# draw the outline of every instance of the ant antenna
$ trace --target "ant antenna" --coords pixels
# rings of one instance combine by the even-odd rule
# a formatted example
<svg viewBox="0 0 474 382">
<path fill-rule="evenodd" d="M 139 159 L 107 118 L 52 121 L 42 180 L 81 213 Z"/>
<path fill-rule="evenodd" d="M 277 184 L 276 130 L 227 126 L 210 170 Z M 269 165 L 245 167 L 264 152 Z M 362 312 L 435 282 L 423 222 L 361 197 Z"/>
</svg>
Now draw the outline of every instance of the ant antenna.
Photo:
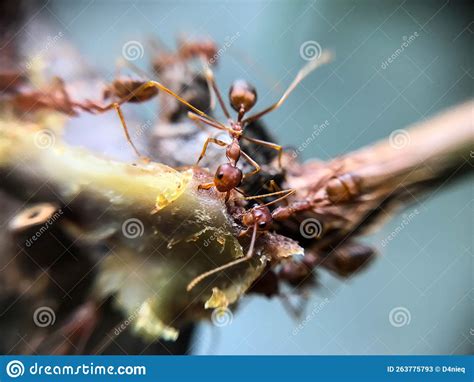
<svg viewBox="0 0 474 382">
<path fill-rule="evenodd" d="M 253 196 L 245 197 L 244 200 L 251 200 L 260 199 L 272 196 L 280 195 L 284 194 L 284 195 L 272 201 L 262 205 L 260 206 L 269 206 L 276 203 L 280 202 L 280 201 L 285 199 L 296 192 L 296 190 L 294 189 L 286 189 L 288 190 L 283 190 L 270 193 Z"/>
<path fill-rule="evenodd" d="M 266 114 L 278 108 L 285 102 L 288 97 L 301 81 L 314 70 L 323 65 L 329 63 L 332 59 L 333 54 L 327 51 L 323 51 L 319 58 L 313 60 L 308 63 L 300 69 L 293 81 L 287 89 L 279 100 L 275 103 L 262 111 L 251 116 L 243 120 L 242 123 L 245 124 L 252 122 L 259 119 Z"/>
<path fill-rule="evenodd" d="M 216 104 L 215 98 L 216 98 L 214 93 L 212 90 L 213 86 L 211 82 L 207 76 L 205 74 L 205 77 L 209 93 L 210 97 L 210 105 L 209 107 L 211 111 L 214 111 Z M 207 62 L 203 56 L 202 55 L 199 57 L 203 68 L 204 73 L 206 72 Z"/>
</svg>

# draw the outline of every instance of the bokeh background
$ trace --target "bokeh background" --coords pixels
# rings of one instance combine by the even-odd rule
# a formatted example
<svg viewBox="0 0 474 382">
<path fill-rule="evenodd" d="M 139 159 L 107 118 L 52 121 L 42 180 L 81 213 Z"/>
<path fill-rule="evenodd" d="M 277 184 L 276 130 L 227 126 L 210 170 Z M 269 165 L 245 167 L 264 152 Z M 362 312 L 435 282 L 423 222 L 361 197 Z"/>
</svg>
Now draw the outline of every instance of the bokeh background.
<svg viewBox="0 0 474 382">
<path fill-rule="evenodd" d="M 216 76 L 220 87 L 225 90 L 235 78 L 246 78 L 259 88 L 259 107 L 266 106 L 275 100 L 305 61 L 303 46 L 310 44 L 335 51 L 337 57 L 332 64 L 317 71 L 295 92 L 280 110 L 265 117 L 265 122 L 280 143 L 298 148 L 322 123 L 328 126 L 318 132 L 317 137 L 301 154 L 302 160 L 316 157 L 326 159 L 361 147 L 389 135 L 392 131 L 429 117 L 443 109 L 472 97 L 472 7 L 469 1 L 168 1 L 114 1 L 110 0 L 62 1 L 44 2 L 35 9 L 34 19 L 47 23 L 49 35 L 61 33 L 105 79 L 113 78 L 116 62 L 125 44 L 132 40 L 144 43 L 145 55 L 136 65 L 147 67 L 149 57 L 145 42 L 153 35 L 172 46 L 180 33 L 192 38 L 211 37 L 221 45 L 229 45 L 220 56 Z M 246 298 L 234 315 L 231 325 L 218 328 L 209 323 L 200 325 L 196 333 L 192 353 L 198 354 L 464 354 L 473 352 L 474 334 L 473 311 L 473 178 L 434 193 L 392 220 L 365 240 L 379 250 L 380 256 L 369 269 L 349 280 L 341 280 L 328 273 L 322 273 L 301 319 L 291 317 L 278 299 Z M 116 126 L 102 132 L 70 129 L 69 140 L 112 155 L 128 155 L 120 133 L 113 133 Z M 149 119 L 158 111 L 155 104 L 126 108 L 126 113 L 136 113 L 138 119 Z M 41 51 L 45 36 L 30 32 L 31 49 Z M 388 59 L 407 41 L 409 45 L 388 64 Z"/>
</svg>

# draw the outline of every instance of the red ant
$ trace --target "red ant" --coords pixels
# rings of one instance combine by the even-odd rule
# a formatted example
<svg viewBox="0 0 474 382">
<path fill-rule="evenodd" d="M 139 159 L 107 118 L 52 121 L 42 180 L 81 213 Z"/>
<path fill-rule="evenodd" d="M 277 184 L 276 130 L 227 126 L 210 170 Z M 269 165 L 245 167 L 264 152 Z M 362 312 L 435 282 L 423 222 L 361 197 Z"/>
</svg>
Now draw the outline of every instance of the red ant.
<svg viewBox="0 0 474 382">
<path fill-rule="evenodd" d="M 25 82 L 25 77 L 18 71 L 0 73 L 0 88 L 9 93 L 6 97 L 8 103 L 20 110 L 29 112 L 44 109 L 54 110 L 72 116 L 77 116 L 79 110 L 91 113 L 103 113 L 113 109 L 117 110 L 127 140 L 137 156 L 143 158 L 132 141 L 120 106 L 124 103 L 138 103 L 148 101 L 157 95 L 159 90 L 170 93 L 193 110 L 192 106 L 159 83 L 151 81 L 146 81 L 136 78 L 119 76 L 104 88 L 103 95 L 103 100 L 112 99 L 109 104 L 104 105 L 99 102 L 90 100 L 78 101 L 73 101 L 70 96 L 62 79 L 58 77 L 54 77 L 51 84 L 47 88 L 39 90 L 21 89 Z M 216 54 L 217 50 L 215 43 L 209 40 L 192 42 L 182 40 L 178 52 L 174 54 L 175 60 L 184 61 L 199 57 L 210 59 Z"/>
<path fill-rule="evenodd" d="M 282 146 L 273 143 L 244 136 L 244 128 L 250 123 L 259 119 L 268 113 L 280 107 L 296 87 L 307 75 L 320 66 L 330 61 L 331 54 L 324 51 L 319 58 L 308 63 L 299 71 L 290 85 L 278 101 L 264 110 L 244 119 L 245 114 L 254 106 L 257 100 L 257 93 L 254 87 L 247 82 L 242 80 L 235 81 L 229 91 L 229 98 L 232 108 L 239 113 L 236 122 L 232 119 L 215 81 L 212 70 L 206 65 L 205 74 L 207 79 L 214 91 L 221 107 L 230 124 L 230 127 L 225 125 L 211 117 L 191 104 L 158 81 L 149 80 L 144 82 L 138 81 L 129 83 L 127 87 L 121 86 L 122 82 L 112 83 L 111 93 L 120 100 L 102 107 L 94 103 L 90 103 L 86 105 L 88 111 L 104 112 L 113 108 L 117 110 L 128 141 L 134 149 L 138 156 L 142 157 L 132 142 L 128 133 L 128 129 L 120 107 L 121 103 L 144 101 L 154 96 L 158 90 L 164 91 L 192 110 L 188 115 L 192 120 L 203 123 L 220 130 L 227 131 L 232 140 L 229 144 L 210 136 L 206 141 L 196 165 L 204 156 L 210 142 L 226 148 L 226 155 L 229 162 L 218 167 L 213 182 L 200 185 L 199 189 L 209 189 L 215 186 L 218 191 L 226 193 L 226 200 L 228 199 L 232 190 L 239 186 L 244 178 L 260 172 L 260 166 L 246 153 L 240 149 L 240 139 L 244 139 L 250 142 L 277 150 L 279 164 L 281 168 Z M 244 175 L 237 165 L 241 155 L 256 169 Z"/>
<path fill-rule="evenodd" d="M 215 63 L 217 54 L 217 46 L 215 42 L 209 39 L 204 39 L 193 41 L 185 39 L 178 39 L 178 48 L 176 52 L 170 52 L 169 49 L 165 48 L 165 52 L 158 52 L 159 50 L 163 50 L 164 44 L 160 42 L 153 41 L 153 47 L 157 53 L 153 59 L 152 64 L 154 71 L 159 74 L 165 68 L 178 63 L 192 60 L 198 58 L 210 63 Z"/>
<path fill-rule="evenodd" d="M 273 214 L 268 207 L 285 199 L 294 193 L 295 189 L 289 189 L 256 196 L 246 197 L 245 200 L 259 199 L 272 196 L 284 194 L 284 195 L 272 201 L 265 204 L 260 204 L 253 207 L 242 215 L 241 221 L 246 228 L 240 232 L 239 237 L 246 235 L 252 229 L 252 234 L 249 247 L 246 255 L 228 263 L 201 274 L 193 279 L 186 288 L 189 293 L 196 285 L 208 277 L 216 273 L 224 270 L 244 262 L 250 260 L 254 254 L 254 248 L 258 232 L 264 232 L 269 230 L 274 219 Z M 285 207 L 279 207 L 280 209 Z"/>
<path fill-rule="evenodd" d="M 77 116 L 79 110 L 95 114 L 106 112 L 112 109 L 116 110 L 118 114 L 125 132 L 125 136 L 137 155 L 141 157 L 141 155 L 131 140 L 125 120 L 120 106 L 124 103 L 129 102 L 135 103 L 147 101 L 158 94 L 158 89 L 151 87 L 143 88 L 145 81 L 127 77 L 119 77 L 104 89 L 104 99 L 111 98 L 115 100 L 109 104 L 103 106 L 100 102 L 88 100 L 80 101 L 73 101 L 70 96 L 62 79 L 54 77 L 51 84 L 48 88 L 40 90 L 27 90 L 15 89 L 7 97 L 8 102 L 16 108 L 20 110 L 29 112 L 44 109 L 54 110 L 72 116 Z M 136 91 L 140 88 L 139 92 Z"/>
<path fill-rule="evenodd" d="M 215 186 L 218 191 L 226 193 L 226 200 L 228 200 L 231 191 L 240 185 L 244 178 L 260 172 L 260 166 L 246 153 L 240 148 L 240 140 L 244 139 L 253 143 L 274 149 L 278 152 L 278 163 L 281 168 L 282 147 L 274 143 L 244 136 L 244 130 L 247 125 L 261 118 L 265 115 L 281 106 L 296 87 L 306 76 L 318 67 L 330 61 L 331 55 L 326 51 L 318 59 L 310 62 L 301 69 L 293 81 L 278 101 L 264 110 L 244 119 L 245 114 L 254 106 L 257 100 L 257 93 L 255 88 L 246 81 L 238 80 L 233 83 L 229 91 L 229 100 L 232 107 L 238 114 L 235 122 L 231 117 L 215 81 L 212 70 L 207 66 L 205 70 L 205 75 L 216 95 L 219 103 L 231 127 L 223 124 L 194 107 L 168 89 L 162 89 L 172 95 L 194 111 L 188 113 L 189 118 L 197 122 L 201 122 L 222 131 L 227 131 L 231 139 L 230 143 L 211 137 L 207 138 L 196 164 L 203 158 L 210 142 L 226 149 L 226 156 L 229 162 L 219 166 L 216 171 L 213 182 L 198 185 L 200 189 L 209 189 Z M 236 165 L 242 155 L 255 169 L 245 176 Z M 150 81 L 147 86 L 163 86 L 156 82 Z"/>
</svg>

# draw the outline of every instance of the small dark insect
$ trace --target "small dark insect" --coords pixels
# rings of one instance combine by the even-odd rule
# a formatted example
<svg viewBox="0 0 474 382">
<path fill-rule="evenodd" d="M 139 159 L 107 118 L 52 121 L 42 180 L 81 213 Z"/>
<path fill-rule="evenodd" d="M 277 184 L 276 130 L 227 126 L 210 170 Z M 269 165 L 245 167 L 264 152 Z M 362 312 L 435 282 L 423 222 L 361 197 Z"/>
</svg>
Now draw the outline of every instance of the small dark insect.
<svg viewBox="0 0 474 382">
<path fill-rule="evenodd" d="M 193 279 L 187 286 L 187 291 L 191 291 L 196 285 L 208 277 L 216 273 L 224 270 L 251 259 L 254 254 L 254 247 L 258 232 L 264 232 L 269 230 L 273 221 L 273 216 L 268 206 L 279 202 L 285 199 L 294 193 L 295 189 L 289 189 L 262 195 L 247 197 L 244 199 L 249 200 L 264 198 L 279 195 L 284 195 L 266 204 L 259 204 L 246 211 L 242 216 L 242 223 L 246 228 L 241 231 L 239 235 L 241 237 L 252 231 L 250 244 L 246 255 L 228 263 L 213 269 L 202 274 Z"/>
</svg>

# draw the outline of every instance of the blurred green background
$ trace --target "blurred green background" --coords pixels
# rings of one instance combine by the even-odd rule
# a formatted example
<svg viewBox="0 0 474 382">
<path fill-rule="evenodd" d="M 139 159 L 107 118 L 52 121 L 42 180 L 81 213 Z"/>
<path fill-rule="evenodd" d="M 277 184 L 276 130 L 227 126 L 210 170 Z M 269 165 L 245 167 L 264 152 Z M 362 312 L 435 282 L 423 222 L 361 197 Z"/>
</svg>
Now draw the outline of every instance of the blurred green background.
<svg viewBox="0 0 474 382">
<path fill-rule="evenodd" d="M 172 46 L 179 32 L 192 37 L 210 36 L 220 44 L 233 41 L 220 58 L 216 76 L 220 87 L 226 90 L 234 78 L 249 79 L 259 90 L 258 109 L 273 102 L 305 61 L 300 54 L 301 45 L 310 40 L 337 53 L 334 63 L 317 71 L 295 92 L 281 109 L 264 119 L 281 144 L 297 147 L 325 120 L 330 123 L 301 154 L 303 160 L 315 157 L 326 159 L 358 148 L 389 135 L 392 131 L 429 117 L 443 109 L 472 97 L 472 5 L 466 1 L 134 1 L 93 1 L 52 1 L 42 11 L 63 35 L 75 44 L 88 61 L 100 68 L 105 77 L 112 78 L 116 59 L 121 56 L 123 44 L 131 40 L 146 42 L 150 35 L 155 35 Z M 472 354 L 474 340 L 472 276 L 473 272 L 473 187 L 472 179 L 435 193 L 407 211 L 416 215 L 401 231 L 404 215 L 399 215 L 365 241 L 378 248 L 381 255 L 368 270 L 352 279 L 344 281 L 320 271 L 320 286 L 315 290 L 301 319 L 291 318 L 277 299 L 247 298 L 235 313 L 232 324 L 221 329 L 204 323 L 197 332 L 193 352 L 199 354 Z M 410 45 L 388 65 L 382 64 L 408 39 Z M 404 326 L 391 325 L 390 312 L 404 314 Z M 381 242 L 396 230 L 397 236 L 383 248 Z M 136 64 L 143 66 L 148 65 L 145 47 L 145 57 Z"/>
</svg>

